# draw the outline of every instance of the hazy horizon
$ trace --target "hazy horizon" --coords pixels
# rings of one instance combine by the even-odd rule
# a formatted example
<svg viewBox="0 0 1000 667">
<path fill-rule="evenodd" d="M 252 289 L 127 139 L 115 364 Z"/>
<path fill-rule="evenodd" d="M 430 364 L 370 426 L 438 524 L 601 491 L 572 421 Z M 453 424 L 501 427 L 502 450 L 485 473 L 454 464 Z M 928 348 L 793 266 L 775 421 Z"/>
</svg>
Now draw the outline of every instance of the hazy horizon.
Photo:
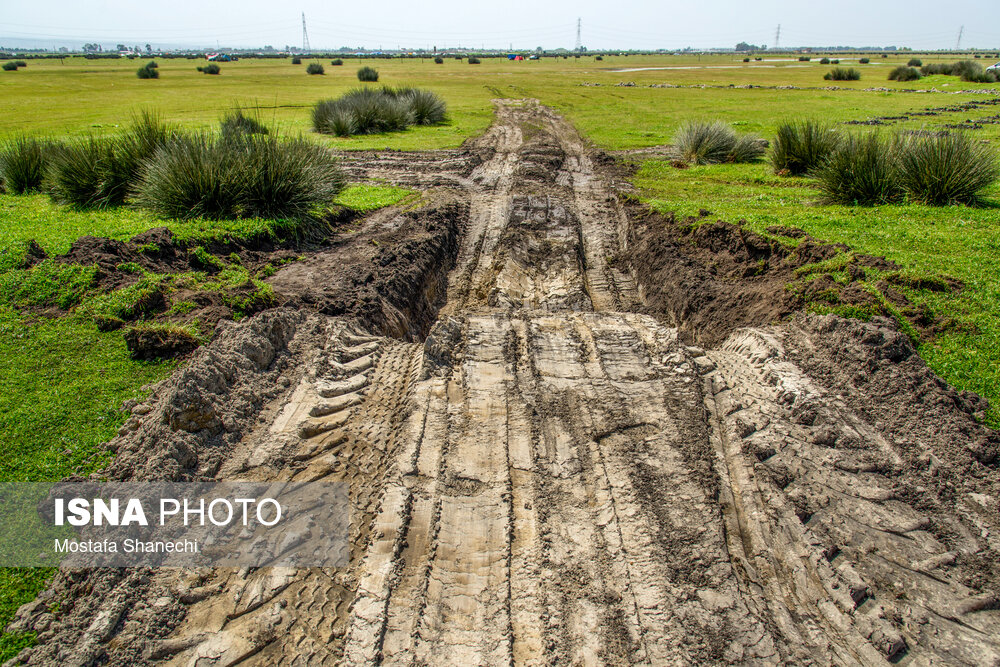
<svg viewBox="0 0 1000 667">
<path fill-rule="evenodd" d="M 575 47 L 577 17 L 582 20 L 582 44 L 589 49 L 667 49 L 732 47 L 740 41 L 774 47 L 777 26 L 781 24 L 780 46 L 894 46 L 918 49 L 954 49 L 964 22 L 961 48 L 1000 48 L 1000 3 L 977 0 L 956 0 L 942 13 L 940 3 L 912 0 L 902 7 L 847 0 L 835 6 L 767 0 L 751 3 L 734 0 L 719 0 L 711 6 L 669 7 L 661 3 L 629 2 L 612 4 L 588 0 L 539 4 L 513 0 L 502 5 L 441 0 L 431 4 L 393 1 L 379 3 L 378 16 L 369 21 L 358 6 L 344 13 L 316 0 L 303 0 L 292 7 L 259 0 L 245 0 L 237 16 L 232 7 L 178 0 L 168 6 L 110 0 L 83 3 L 60 0 L 33 5 L 4 0 L 0 15 L 0 44 L 5 46 L 50 48 L 95 42 L 112 47 L 116 44 L 151 44 L 154 48 L 213 47 L 249 48 L 270 45 L 277 49 L 302 45 L 301 12 L 306 14 L 310 45 L 315 50 L 346 47 L 385 48 L 437 48 L 550 49 Z"/>
</svg>

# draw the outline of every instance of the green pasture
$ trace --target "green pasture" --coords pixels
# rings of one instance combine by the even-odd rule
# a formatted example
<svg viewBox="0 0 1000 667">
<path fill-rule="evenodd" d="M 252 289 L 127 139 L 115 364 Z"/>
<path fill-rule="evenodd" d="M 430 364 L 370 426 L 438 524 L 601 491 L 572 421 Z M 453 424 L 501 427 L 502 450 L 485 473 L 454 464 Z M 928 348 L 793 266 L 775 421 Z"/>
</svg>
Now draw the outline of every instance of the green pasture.
<svg viewBox="0 0 1000 667">
<path fill-rule="evenodd" d="M 249 59 L 223 64 L 217 77 L 195 71 L 202 60 L 158 59 L 160 79 L 139 80 L 134 71 L 147 60 L 28 60 L 27 68 L 0 74 L 0 140 L 22 134 L 64 139 L 116 132 L 136 110 L 153 109 L 168 121 L 193 130 L 214 131 L 223 112 L 236 106 L 257 107 L 261 118 L 288 134 L 301 134 L 338 150 L 455 148 L 484 131 L 492 119 L 492 98 L 534 97 L 562 112 L 599 149 L 624 151 L 669 143 L 677 128 L 687 120 L 725 120 L 738 130 L 769 138 L 781 121 L 810 118 L 840 123 L 911 114 L 908 120 L 887 120 L 884 129 L 942 129 L 971 121 L 982 125 L 971 134 L 1000 148 L 1000 106 L 962 107 L 969 102 L 996 99 L 1000 86 L 964 83 L 954 77 L 936 76 L 905 84 L 886 80 L 889 70 L 915 56 L 926 62 L 955 62 L 955 56 L 869 54 L 871 64 L 859 65 L 854 57 L 841 57 L 841 66 L 860 68 L 863 77 L 858 82 L 827 82 L 821 77 L 833 66 L 768 55 L 744 64 L 741 56 L 590 56 L 520 61 L 485 59 L 478 66 L 457 59 L 347 60 L 339 67 L 322 58 L 326 74 L 312 77 L 289 59 Z M 118 409 L 124 399 L 143 396 L 143 386 L 166 377 L 177 365 L 129 360 L 120 332 L 99 332 L 92 320 L 78 313 L 25 307 L 25 284 L 40 298 L 62 288 L 37 271 L 17 268 L 31 239 L 50 253 L 64 253 L 76 238 L 87 234 L 123 239 L 160 225 L 192 241 L 281 233 L 282 220 L 166 221 L 140 209 L 77 210 L 53 204 L 45 194 L 24 196 L 0 195 L 0 364 L 5 370 L 4 392 L 0 392 L 0 479 L 7 481 L 50 480 L 93 470 L 105 460 L 99 444 L 111 438 L 126 416 Z M 824 206 L 809 178 L 777 178 L 765 162 L 676 169 L 663 160 L 641 160 L 634 181 L 640 196 L 658 210 L 687 215 L 707 208 L 715 217 L 763 230 L 772 225 L 798 226 L 820 239 L 845 242 L 857 251 L 890 257 L 915 274 L 949 275 L 964 282 L 964 290 L 949 293 L 908 290 L 909 297 L 957 324 L 918 349 L 933 368 L 958 388 L 974 390 L 1000 404 L 1000 187 L 988 193 L 988 205 L 980 208 L 900 206 L 867 208 Z M 400 133 L 346 138 L 317 135 L 310 131 L 310 110 L 317 101 L 357 87 L 356 70 L 367 64 L 381 73 L 379 84 L 424 87 L 441 95 L 450 107 L 448 125 L 412 128 Z M 0 625 L 44 584 L 46 571 L 0 570 Z M 369 182 L 342 192 L 338 203 L 363 211 L 395 203 L 411 193 Z M 0 638 L 0 662 L 33 639 L 8 633 Z M 1000 424 L 996 408 L 989 417 L 993 425 Z"/>
</svg>

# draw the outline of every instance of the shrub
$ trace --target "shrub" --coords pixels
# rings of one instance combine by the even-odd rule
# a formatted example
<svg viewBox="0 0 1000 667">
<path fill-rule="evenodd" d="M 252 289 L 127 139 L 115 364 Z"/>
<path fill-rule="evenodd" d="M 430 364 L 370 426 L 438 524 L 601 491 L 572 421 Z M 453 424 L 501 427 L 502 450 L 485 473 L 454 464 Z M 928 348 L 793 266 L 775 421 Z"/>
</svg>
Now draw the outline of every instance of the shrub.
<svg viewBox="0 0 1000 667">
<path fill-rule="evenodd" d="M 819 60 L 820 64 L 826 65 L 830 64 L 830 60 L 828 57 L 823 57 L 820 61 Z"/>
<path fill-rule="evenodd" d="M 595 61 L 603 61 L 603 56 L 598 55 L 598 56 L 595 57 Z"/>
<path fill-rule="evenodd" d="M 432 91 L 410 88 L 395 89 L 386 87 L 380 89 L 362 88 L 351 91 L 339 98 L 321 101 L 313 109 L 313 127 L 317 132 L 342 136 L 357 134 L 367 134 L 403 130 L 410 124 L 429 125 L 444 123 L 446 117 L 446 103 Z"/>
<path fill-rule="evenodd" d="M 21 68 L 26 67 L 27 65 L 26 61 L 22 60 L 15 60 L 14 63 L 16 67 Z"/>
<path fill-rule="evenodd" d="M 221 73 L 221 68 L 218 64 L 214 63 L 210 63 L 200 68 L 199 68 L 203 73 L 211 75 L 217 75 Z"/>
<path fill-rule="evenodd" d="M 306 69 L 306 73 L 310 75 L 323 75 L 325 72 L 324 68 L 321 64 L 317 63 L 310 63 Z"/>
<path fill-rule="evenodd" d="M 872 206 L 898 201 L 901 196 L 895 165 L 899 142 L 895 139 L 888 141 L 875 132 L 863 135 L 853 135 L 846 137 L 832 154 L 815 172 L 819 186 L 828 202 L 833 204 Z"/>
<path fill-rule="evenodd" d="M 942 63 L 932 63 L 921 67 L 921 72 L 923 76 L 938 75 L 951 75 L 955 65 Z"/>
<path fill-rule="evenodd" d="M 837 65 L 840 64 L 840 60 L 838 59 L 833 59 L 832 61 L 831 59 L 831 64 Z"/>
<path fill-rule="evenodd" d="M 899 178 L 902 189 L 911 201 L 932 205 L 973 204 L 979 200 L 981 192 L 1000 177 L 996 156 L 987 145 L 975 141 L 960 132 L 944 135 L 922 135 L 908 138 L 902 147 L 899 162 Z"/>
<path fill-rule="evenodd" d="M 682 159 L 697 164 L 706 164 L 726 162 L 748 162 L 760 157 L 764 152 L 762 143 L 757 137 L 749 136 L 738 137 L 734 131 L 728 124 L 718 121 L 710 123 L 693 121 L 685 123 L 674 137 L 674 148 Z"/>
<path fill-rule="evenodd" d="M 442 57 L 438 56 L 434 58 L 434 63 L 437 64 L 442 64 L 444 63 L 444 59 Z"/>
<path fill-rule="evenodd" d="M 176 134 L 153 113 L 143 112 L 134 118 L 130 127 L 121 135 L 114 137 L 90 137 L 83 141 L 53 150 L 47 174 L 48 188 L 53 199 L 58 202 L 84 208 L 112 206 L 123 204 L 130 189 L 138 180 L 146 162 Z"/>
<path fill-rule="evenodd" d="M 242 108 L 238 108 L 227 113 L 223 118 L 221 122 L 221 134 L 223 138 L 232 139 L 247 134 L 269 134 L 269 128 L 260 121 L 256 112 L 252 114 L 245 113 Z"/>
<path fill-rule="evenodd" d="M 471 64 L 480 64 L 480 59 L 477 57 L 469 57 L 468 59 L 468 63 Z"/>
<path fill-rule="evenodd" d="M 951 74 L 960 77 L 964 81 L 976 81 L 978 76 L 983 73 L 981 65 L 970 60 L 963 60 L 955 63 L 952 68 Z"/>
<path fill-rule="evenodd" d="M 923 64 L 921 60 L 916 58 L 912 58 L 906 63 L 907 67 L 915 67 L 919 68 Z"/>
<path fill-rule="evenodd" d="M 300 65 L 301 63 L 301 58 L 296 56 L 292 58 L 291 64 L 296 65 Z"/>
<path fill-rule="evenodd" d="M 750 62 L 750 58 L 746 57 L 748 58 L 744 58 L 743 61 L 744 63 L 748 63 Z"/>
<path fill-rule="evenodd" d="M 366 66 L 358 69 L 357 76 L 358 80 L 364 82 L 377 82 L 379 78 L 378 72 L 373 68 Z"/>
<path fill-rule="evenodd" d="M 867 57 L 863 57 L 859 59 L 859 64 L 869 64 L 871 59 Z"/>
<path fill-rule="evenodd" d="M 0 148 L 0 181 L 7 192 L 13 194 L 22 194 L 40 189 L 44 178 L 50 147 L 47 143 L 36 139 L 21 136 L 7 141 Z"/>
<path fill-rule="evenodd" d="M 339 58 L 331 60 L 331 65 L 334 66 L 342 66 L 343 64 L 343 60 Z"/>
<path fill-rule="evenodd" d="M 808 62 L 812 59 L 808 56 L 800 56 L 798 59 L 799 62 Z"/>
<path fill-rule="evenodd" d="M 860 80 L 861 76 L 861 72 L 855 68 L 846 68 L 836 67 L 823 76 L 825 80 L 846 81 L 853 81 Z"/>
<path fill-rule="evenodd" d="M 7 61 L 2 66 L 3 71 L 16 71 L 18 68 L 15 62 L 11 61 Z"/>
<path fill-rule="evenodd" d="M 902 81 L 904 82 L 918 80 L 922 77 L 919 71 L 913 67 L 903 66 L 899 66 L 890 71 L 888 78 L 889 80 Z"/>
<path fill-rule="evenodd" d="M 158 79 L 159 77 L 158 65 L 155 61 L 151 61 L 137 69 L 137 77 L 140 79 Z"/>
<path fill-rule="evenodd" d="M 840 136 L 831 126 L 811 121 L 784 123 L 778 126 L 770 157 L 771 164 L 776 172 L 786 172 L 792 175 L 803 175 L 817 169 L 836 149 L 840 141 Z"/>
<path fill-rule="evenodd" d="M 301 139 L 282 140 L 272 135 L 244 134 L 238 141 L 214 140 L 206 136 L 180 136 L 161 148 L 147 165 L 136 188 L 136 201 L 161 215 L 179 218 L 205 217 L 218 218 L 239 216 L 273 218 L 308 217 L 315 207 L 328 204 L 343 187 L 344 179 L 329 150 Z"/>
</svg>

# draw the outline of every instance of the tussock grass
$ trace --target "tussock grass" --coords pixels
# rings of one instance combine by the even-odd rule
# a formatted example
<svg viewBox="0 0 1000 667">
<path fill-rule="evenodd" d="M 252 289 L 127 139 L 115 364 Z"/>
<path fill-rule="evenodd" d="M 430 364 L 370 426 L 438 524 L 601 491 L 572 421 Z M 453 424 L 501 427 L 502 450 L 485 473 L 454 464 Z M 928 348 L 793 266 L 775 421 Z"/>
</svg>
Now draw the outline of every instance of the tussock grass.
<svg viewBox="0 0 1000 667">
<path fill-rule="evenodd" d="M 334 66 L 342 66 L 343 64 L 343 60 L 339 58 L 338 58 L 331 60 L 331 65 Z"/>
<path fill-rule="evenodd" d="M 15 62 L 11 61 L 7 61 L 2 66 L 3 71 L 17 71 L 18 67 Z"/>
<path fill-rule="evenodd" d="M 233 138 L 247 134 L 269 134 L 269 129 L 259 118 L 259 113 L 256 109 L 248 113 L 241 108 L 237 107 L 225 115 L 220 123 L 221 133 L 224 138 Z"/>
<path fill-rule="evenodd" d="M 840 134 L 829 125 L 813 121 L 783 123 L 779 125 L 770 155 L 770 161 L 776 173 L 780 172 L 798 176 L 807 174 L 818 168 L 837 148 L 841 139 Z"/>
<path fill-rule="evenodd" d="M 221 73 L 221 68 L 218 64 L 214 63 L 209 63 L 199 68 L 197 68 L 205 74 L 212 75 L 217 75 Z"/>
<path fill-rule="evenodd" d="M 344 186 L 344 178 L 333 157 L 325 148 L 301 139 L 280 139 L 272 135 L 256 134 L 240 134 L 228 138 L 214 139 L 205 135 L 177 137 L 158 151 L 144 171 L 135 191 L 136 202 L 158 214 L 174 218 L 230 218 L 239 216 L 276 219 L 309 217 L 314 208 L 327 206 Z"/>
<path fill-rule="evenodd" d="M 897 202 L 902 198 L 895 164 L 899 151 L 899 142 L 897 138 L 887 139 L 875 132 L 862 135 L 848 135 L 832 154 L 815 172 L 819 186 L 827 202 L 835 204 L 870 206 Z"/>
<path fill-rule="evenodd" d="M 900 152 L 899 161 L 899 184 L 909 200 L 927 205 L 975 204 L 980 201 L 981 193 L 1000 178 L 1000 170 L 995 153 L 988 145 L 974 140 L 960 132 L 937 136 L 919 135 L 909 137 Z"/>
<path fill-rule="evenodd" d="M 51 147 L 49 143 L 37 139 L 21 136 L 7 141 L 0 146 L 0 183 L 5 191 L 12 194 L 23 194 L 41 189 Z"/>
<path fill-rule="evenodd" d="M 861 79 L 861 71 L 855 68 L 848 68 L 836 67 L 823 76 L 825 80 L 844 81 L 856 81 Z"/>
<path fill-rule="evenodd" d="M 918 68 L 922 66 L 923 64 L 921 60 L 917 58 L 911 58 L 906 65 L 908 67 L 913 67 Z"/>
<path fill-rule="evenodd" d="M 121 135 L 113 137 L 90 137 L 81 141 L 59 147 L 52 152 L 46 180 L 49 192 L 57 202 L 83 208 L 98 208 L 123 204 L 131 188 L 137 181 L 146 161 L 171 139 L 175 131 L 161 121 L 157 114 L 144 111 L 134 117 L 131 126 Z"/>
<path fill-rule="evenodd" d="M 749 135 L 738 137 L 733 129 L 727 124 L 720 121 L 710 122 L 699 122 L 693 121 L 684 124 L 676 134 L 673 141 L 675 150 L 683 160 L 697 164 L 707 164 L 727 162 L 748 162 L 758 158 L 766 152 L 759 138 Z"/>
<path fill-rule="evenodd" d="M 920 71 L 911 66 L 899 66 L 890 71 L 888 76 L 888 80 L 902 81 L 902 82 L 918 80 L 922 77 Z"/>
<path fill-rule="evenodd" d="M 359 81 L 366 82 L 377 82 L 379 78 L 379 74 L 378 71 L 371 67 L 366 66 L 361 68 L 357 71 L 357 77 Z"/>
<path fill-rule="evenodd" d="M 313 127 L 317 132 L 342 136 L 399 131 L 412 124 L 423 125 L 435 125 L 445 122 L 447 109 L 445 102 L 435 93 L 423 89 L 385 87 L 380 89 L 361 88 L 350 91 L 339 98 L 321 101 L 313 108 Z"/>
<path fill-rule="evenodd" d="M 310 75 L 324 75 L 325 71 L 324 67 L 318 63 L 310 63 L 306 68 L 306 73 Z"/>
</svg>

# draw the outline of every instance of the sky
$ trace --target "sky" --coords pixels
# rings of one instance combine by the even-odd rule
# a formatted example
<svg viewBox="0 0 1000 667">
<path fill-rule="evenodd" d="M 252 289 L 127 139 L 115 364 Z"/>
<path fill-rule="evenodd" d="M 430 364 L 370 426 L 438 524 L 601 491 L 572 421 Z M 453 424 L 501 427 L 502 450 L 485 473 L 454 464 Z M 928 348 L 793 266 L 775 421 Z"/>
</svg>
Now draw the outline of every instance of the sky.
<svg viewBox="0 0 1000 667">
<path fill-rule="evenodd" d="M 808 0 L 711 0 L 705 2 L 612 0 L 516 0 L 475 2 L 471 0 L 383 0 L 360 2 L 245 0 L 238 2 L 111 0 L 0 0 L 0 46 L 79 46 L 86 42 L 139 44 L 165 48 L 182 46 L 207 47 L 302 46 L 302 12 L 306 17 L 311 48 L 333 49 L 345 46 L 375 48 L 494 48 L 499 49 L 574 48 L 578 18 L 581 22 L 582 45 L 590 49 L 667 49 L 732 47 L 739 42 L 773 46 L 780 23 L 780 46 L 903 46 L 918 49 L 954 49 L 962 28 L 962 48 L 1000 49 L 1000 0 L 896 0 L 840 0 L 831 3 Z"/>
</svg>

